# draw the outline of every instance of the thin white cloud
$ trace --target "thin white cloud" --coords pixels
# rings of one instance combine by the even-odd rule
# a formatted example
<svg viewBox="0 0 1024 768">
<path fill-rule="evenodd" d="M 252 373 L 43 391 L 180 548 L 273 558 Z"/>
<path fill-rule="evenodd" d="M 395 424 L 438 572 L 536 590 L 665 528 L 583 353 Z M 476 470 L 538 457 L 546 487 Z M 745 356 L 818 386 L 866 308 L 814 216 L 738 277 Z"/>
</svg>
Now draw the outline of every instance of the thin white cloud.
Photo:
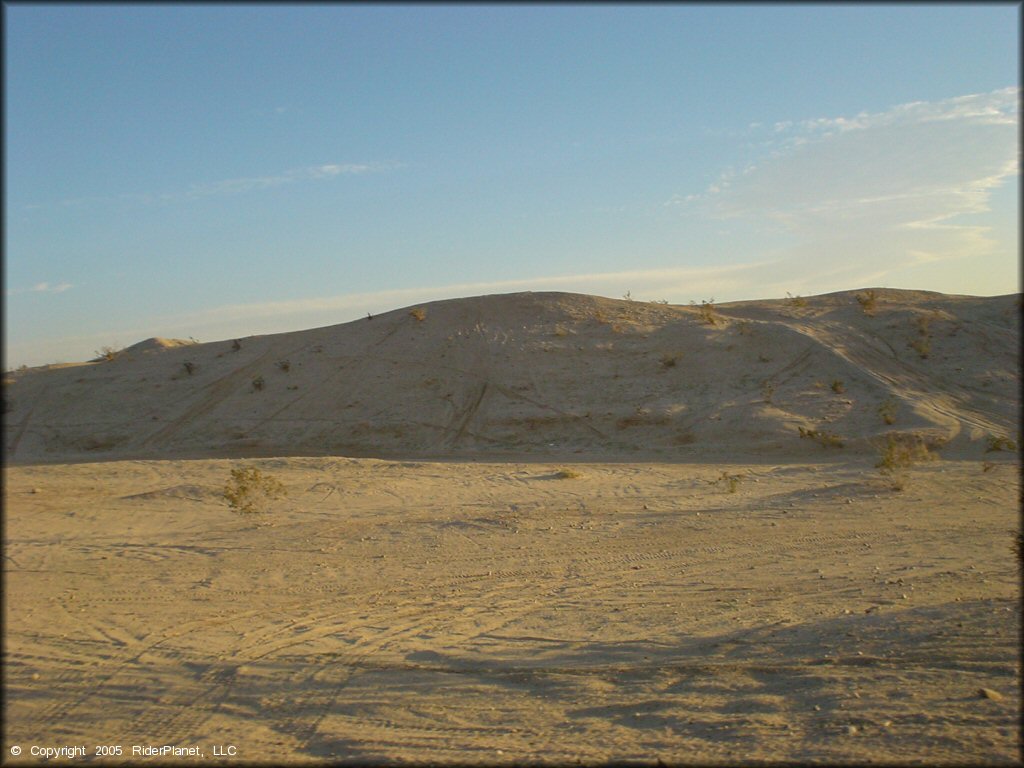
<svg viewBox="0 0 1024 768">
<path fill-rule="evenodd" d="M 358 163 L 354 164 L 325 164 L 294 169 L 276 175 L 236 178 L 194 185 L 181 196 L 189 198 L 242 193 L 298 182 L 334 178 L 339 176 L 354 175 L 387 171 L 399 166 L 395 163 Z"/>
<path fill-rule="evenodd" d="M 39 282 L 28 288 L 12 289 L 7 290 L 7 295 L 14 295 L 28 293 L 62 293 L 74 287 L 72 283 L 62 282 L 54 284 L 47 282 Z"/>
<path fill-rule="evenodd" d="M 743 220 L 761 228 L 762 233 L 788 237 L 791 256 L 820 269 L 822 261 L 858 260 L 863 274 L 881 275 L 915 264 L 985 255 L 995 246 L 987 228 L 960 218 L 988 211 L 991 192 L 1019 174 L 1019 88 L 1013 87 L 983 94 L 974 94 L 933 102 L 911 102 L 880 113 L 776 123 L 776 138 L 762 159 L 738 173 L 728 171 L 701 193 L 679 194 L 664 203 L 709 220 Z"/>
</svg>

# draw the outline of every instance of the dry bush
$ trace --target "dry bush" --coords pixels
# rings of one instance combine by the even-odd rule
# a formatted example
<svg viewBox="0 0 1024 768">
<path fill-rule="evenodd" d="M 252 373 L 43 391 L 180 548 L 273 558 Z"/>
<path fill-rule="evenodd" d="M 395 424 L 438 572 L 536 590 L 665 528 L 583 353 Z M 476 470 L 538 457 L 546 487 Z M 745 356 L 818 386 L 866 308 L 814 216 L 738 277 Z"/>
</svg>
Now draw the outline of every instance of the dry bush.
<svg viewBox="0 0 1024 768">
<path fill-rule="evenodd" d="M 258 514 L 268 510 L 271 501 L 281 498 L 285 495 L 284 486 L 274 478 L 264 475 L 260 470 L 253 468 L 240 468 L 229 471 L 231 476 L 223 492 L 223 496 L 234 511 L 241 515 Z"/>
<path fill-rule="evenodd" d="M 840 448 L 844 447 L 844 443 L 839 435 L 827 431 L 814 429 L 806 429 L 802 427 L 798 427 L 799 434 L 802 439 L 810 439 L 814 440 L 826 448 L 831 447 Z"/>
<path fill-rule="evenodd" d="M 409 311 L 409 315 L 416 320 L 420 322 L 424 321 L 426 316 L 426 311 L 421 308 L 415 308 Z"/>
<path fill-rule="evenodd" d="M 117 349 L 110 346 L 104 346 L 93 352 L 96 356 L 91 362 L 111 361 L 120 355 L 123 350 Z"/>
<path fill-rule="evenodd" d="M 287 360 L 277 361 L 276 366 L 282 371 L 287 373 L 290 369 L 290 361 Z"/>
<path fill-rule="evenodd" d="M 252 379 L 252 387 L 253 391 L 259 391 L 263 389 L 265 382 L 264 378 L 260 374 Z"/>
<path fill-rule="evenodd" d="M 830 387 L 835 394 L 841 394 L 845 392 L 845 386 L 843 382 L 838 379 L 834 379 L 831 384 Z"/>
<path fill-rule="evenodd" d="M 787 298 L 785 302 L 787 306 L 794 308 L 804 308 L 808 306 L 807 300 L 799 295 L 794 296 L 787 291 Z"/>
<path fill-rule="evenodd" d="M 702 300 L 699 310 L 699 315 L 703 323 L 714 326 L 721 322 L 722 318 L 718 315 L 714 303 L 714 298 L 707 300 Z M 691 301 L 691 306 L 695 303 Z"/>
<path fill-rule="evenodd" d="M 909 346 L 915 350 L 921 359 L 927 359 L 930 353 L 931 347 L 930 337 L 926 336 L 922 336 L 914 339 L 909 342 Z"/>
<path fill-rule="evenodd" d="M 1000 451 L 1006 451 L 1011 452 L 1017 450 L 1017 443 L 1011 439 L 1004 436 L 988 435 L 987 442 L 986 453 Z"/>
<path fill-rule="evenodd" d="M 879 405 L 878 412 L 885 424 L 890 425 L 894 423 L 898 407 L 897 400 L 890 398 Z"/>
<path fill-rule="evenodd" d="M 558 479 L 577 479 L 583 476 L 580 472 L 572 469 L 560 469 L 554 473 L 554 477 Z"/>
<path fill-rule="evenodd" d="M 742 473 L 738 474 L 731 474 L 726 471 L 722 471 L 719 478 L 711 482 L 711 485 L 722 486 L 726 493 L 735 493 L 738 487 L 740 481 L 744 476 Z"/>
<path fill-rule="evenodd" d="M 660 359 L 661 364 L 665 369 L 674 367 L 682 356 L 681 352 L 672 354 L 663 354 Z"/>
<path fill-rule="evenodd" d="M 908 468 L 919 461 L 924 461 L 937 459 L 938 455 L 932 451 L 928 443 L 918 435 L 894 435 L 890 434 L 881 448 L 879 461 L 875 465 L 882 473 L 891 475 Z"/>
<path fill-rule="evenodd" d="M 857 294 L 856 298 L 864 313 L 869 316 L 873 316 L 877 307 L 877 296 L 874 290 L 870 290 L 862 294 Z"/>
</svg>

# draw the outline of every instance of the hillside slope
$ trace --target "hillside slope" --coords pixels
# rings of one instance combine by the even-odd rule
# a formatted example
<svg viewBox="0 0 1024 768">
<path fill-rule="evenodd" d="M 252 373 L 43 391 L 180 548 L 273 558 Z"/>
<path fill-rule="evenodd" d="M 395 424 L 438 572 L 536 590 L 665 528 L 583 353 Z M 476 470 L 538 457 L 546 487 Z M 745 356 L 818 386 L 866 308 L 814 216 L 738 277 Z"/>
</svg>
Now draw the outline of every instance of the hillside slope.
<svg viewBox="0 0 1024 768">
<path fill-rule="evenodd" d="M 151 338 L 101 362 L 29 369 L 5 374 L 5 447 L 8 463 L 178 456 L 313 455 L 503 456 L 552 453 L 625 458 L 649 454 L 670 458 L 869 451 L 888 432 L 917 433 L 956 455 L 982 456 L 992 436 L 1019 440 L 1019 295 L 983 298 L 875 288 L 875 307 L 862 305 L 867 291 L 851 291 L 801 299 L 749 301 L 707 307 L 663 305 L 563 293 L 522 293 L 440 301 L 331 327 L 199 344 Z M 800 437 L 800 428 L 835 435 L 842 449 Z"/>
</svg>

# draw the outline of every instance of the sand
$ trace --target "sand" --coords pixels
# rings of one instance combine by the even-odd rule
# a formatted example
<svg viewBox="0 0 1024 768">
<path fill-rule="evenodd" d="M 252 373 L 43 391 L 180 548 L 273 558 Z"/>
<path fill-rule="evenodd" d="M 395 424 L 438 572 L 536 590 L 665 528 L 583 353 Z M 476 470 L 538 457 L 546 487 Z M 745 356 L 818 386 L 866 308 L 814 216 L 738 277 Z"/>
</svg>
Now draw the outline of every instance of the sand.
<svg viewBox="0 0 1024 768">
<path fill-rule="evenodd" d="M 703 322 L 699 310 L 550 293 L 424 304 L 423 321 L 404 310 L 328 329 L 186 346 L 155 338 L 108 362 L 11 373 L 5 388 L 5 759 L 12 764 L 41 762 L 29 748 L 81 745 L 99 762 L 132 762 L 132 747 L 197 747 L 204 757 L 177 756 L 181 763 L 209 761 L 217 749 L 247 762 L 642 763 L 837 762 L 1020 763 L 1020 576 L 1012 545 L 1019 528 L 1019 435 L 1018 299 L 892 292 L 868 315 L 851 292 L 806 300 L 721 305 L 716 323 Z M 232 469 L 253 467 L 282 483 L 285 492 L 254 515 L 237 514 L 222 495 Z M 887 475 L 876 467 L 888 435 L 930 446 L 934 456 Z M 840 437 L 843 447 L 800 435 L 799 428 Z M 99 745 L 120 745 L 122 757 L 95 758 Z M 892 425 L 878 411 L 889 399 L 898 403 Z M 927 338 L 927 357 L 909 344 Z"/>
</svg>

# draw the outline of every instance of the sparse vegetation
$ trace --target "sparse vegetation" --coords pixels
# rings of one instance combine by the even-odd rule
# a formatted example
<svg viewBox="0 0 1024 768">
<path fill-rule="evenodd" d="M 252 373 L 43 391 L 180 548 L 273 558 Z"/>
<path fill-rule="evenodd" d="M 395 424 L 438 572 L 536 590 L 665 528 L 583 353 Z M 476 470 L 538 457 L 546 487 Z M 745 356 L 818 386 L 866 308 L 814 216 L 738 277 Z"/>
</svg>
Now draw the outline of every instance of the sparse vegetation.
<svg viewBox="0 0 1024 768">
<path fill-rule="evenodd" d="M 799 434 L 802 439 L 810 439 L 814 440 L 826 448 L 832 447 L 839 448 L 844 447 L 844 443 L 841 437 L 834 433 L 823 430 L 811 429 L 807 429 L 803 427 L 798 427 Z"/>
<path fill-rule="evenodd" d="M 831 383 L 830 387 L 833 392 L 837 394 L 841 394 L 845 392 L 845 386 L 843 382 L 838 379 L 834 379 Z"/>
<path fill-rule="evenodd" d="M 282 371 L 287 373 L 290 369 L 290 362 L 287 360 L 277 361 L 276 366 Z"/>
<path fill-rule="evenodd" d="M 258 514 L 267 511 L 271 501 L 281 498 L 285 495 L 284 486 L 277 480 L 254 468 L 238 468 L 230 470 L 230 479 L 224 489 L 223 495 L 230 507 L 240 515 Z"/>
<path fill-rule="evenodd" d="M 184 369 L 189 376 L 191 376 L 197 368 L 196 364 L 191 361 L 185 361 L 183 364 Z"/>
<path fill-rule="evenodd" d="M 421 308 L 415 308 L 409 311 L 409 315 L 419 322 L 425 321 L 426 316 L 426 312 Z"/>
<path fill-rule="evenodd" d="M 699 310 L 699 315 L 703 323 L 714 326 L 718 324 L 721 320 L 714 305 L 714 298 L 707 300 L 702 300 Z"/>
<path fill-rule="evenodd" d="M 736 326 L 738 332 L 742 335 L 749 335 L 752 331 L 752 323 L 747 319 L 743 319 L 738 322 Z"/>
<path fill-rule="evenodd" d="M 94 352 L 95 356 L 96 356 L 92 362 L 111 361 L 115 359 L 123 351 L 109 346 L 104 346 Z"/>
<path fill-rule="evenodd" d="M 626 301 L 633 301 L 633 299 L 629 290 L 628 289 L 624 295 L 623 294 L 623 299 Z"/>
<path fill-rule="evenodd" d="M 878 408 L 878 412 L 885 424 L 890 425 L 894 423 L 898 407 L 897 400 L 890 398 L 880 404 Z"/>
<path fill-rule="evenodd" d="M 794 296 L 787 292 L 786 305 L 793 308 L 804 308 L 808 306 L 807 300 L 799 295 Z"/>
<path fill-rule="evenodd" d="M 253 391 L 261 391 L 264 387 L 265 382 L 263 377 L 260 374 L 252 379 L 252 387 Z"/>
<path fill-rule="evenodd" d="M 912 340 L 909 344 L 918 354 L 921 359 L 927 359 L 929 356 L 931 348 L 930 338 L 926 337 L 919 337 Z"/>
<path fill-rule="evenodd" d="M 582 477 L 581 473 L 572 469 L 559 469 L 554 473 L 554 477 L 558 479 L 577 479 Z"/>
<path fill-rule="evenodd" d="M 869 316 L 874 316 L 877 306 L 877 295 L 872 289 L 861 294 L 857 294 L 856 298 L 864 313 Z"/>
<path fill-rule="evenodd" d="M 239 351 L 241 348 L 241 344 L 239 340 L 235 339 L 232 343 L 231 347 L 232 351 Z"/>
<path fill-rule="evenodd" d="M 672 354 L 663 354 L 660 359 L 660 362 L 663 368 L 667 369 L 676 366 L 679 360 L 683 356 L 679 353 Z"/>
<path fill-rule="evenodd" d="M 775 391 L 775 383 L 770 379 L 764 379 L 761 384 L 761 391 L 762 397 L 765 403 L 772 403 L 773 396 Z"/>
<path fill-rule="evenodd" d="M 917 461 L 936 458 L 920 437 L 915 435 L 888 435 L 876 467 L 885 472 L 889 472 L 908 467 Z"/>
<path fill-rule="evenodd" d="M 987 440 L 986 453 L 1000 451 L 1006 451 L 1011 452 L 1017 450 L 1017 442 L 1004 436 L 988 435 Z"/>
<path fill-rule="evenodd" d="M 728 493 L 735 493 L 743 476 L 742 474 L 732 474 L 726 471 L 722 471 L 720 477 L 712 482 L 713 485 L 720 486 Z"/>
</svg>

